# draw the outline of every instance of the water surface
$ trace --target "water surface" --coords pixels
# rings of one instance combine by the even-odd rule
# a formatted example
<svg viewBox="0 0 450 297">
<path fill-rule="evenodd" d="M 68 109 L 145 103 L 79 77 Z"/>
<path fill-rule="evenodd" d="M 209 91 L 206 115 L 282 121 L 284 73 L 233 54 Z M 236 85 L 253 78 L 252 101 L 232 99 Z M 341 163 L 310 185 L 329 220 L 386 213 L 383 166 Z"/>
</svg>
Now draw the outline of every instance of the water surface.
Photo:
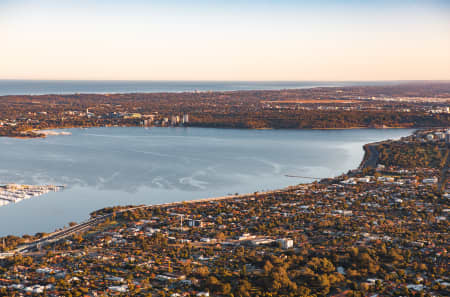
<svg viewBox="0 0 450 297">
<path fill-rule="evenodd" d="M 413 130 L 405 129 L 309 130 L 248 130 L 193 128 L 127 128 L 64 129 L 71 132 L 71 136 L 50 136 L 44 139 L 28 139 L 0 138 L 0 183 L 47 184 L 68 185 L 64 191 L 49 194 L 6 206 L 0 208 L 0 235 L 48 232 L 66 225 L 71 221 L 81 221 L 88 218 L 90 212 L 107 206 L 137 204 L 155 204 L 173 201 L 179 201 L 281 188 L 289 185 L 312 181 L 308 179 L 286 177 L 286 175 L 321 177 L 335 176 L 357 167 L 363 156 L 362 144 L 409 135 Z"/>
<path fill-rule="evenodd" d="M 355 81 L 338 82 L 328 81 L 264 81 L 260 82 L 256 81 L 130 81 L 80 80 L 0 80 L 0 95 L 31 95 L 54 94 L 93 93 L 126 93 L 147 92 L 151 93 L 158 92 L 182 92 L 205 91 L 227 91 L 250 90 L 267 90 L 294 89 L 318 87 L 336 87 L 351 86 L 374 85 L 389 85 L 401 83 L 401 81 L 365 81 L 361 82 Z"/>
</svg>

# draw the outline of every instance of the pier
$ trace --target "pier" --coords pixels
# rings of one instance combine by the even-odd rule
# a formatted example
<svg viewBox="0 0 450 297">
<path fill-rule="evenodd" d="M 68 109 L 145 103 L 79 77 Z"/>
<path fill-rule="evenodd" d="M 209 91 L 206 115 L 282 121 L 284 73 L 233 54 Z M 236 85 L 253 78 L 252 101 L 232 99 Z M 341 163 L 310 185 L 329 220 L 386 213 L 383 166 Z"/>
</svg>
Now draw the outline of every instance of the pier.
<svg viewBox="0 0 450 297">
<path fill-rule="evenodd" d="M 297 178 L 309 179 L 320 180 L 324 178 L 322 177 L 315 177 L 305 176 L 293 175 L 285 174 L 286 177 Z"/>
</svg>

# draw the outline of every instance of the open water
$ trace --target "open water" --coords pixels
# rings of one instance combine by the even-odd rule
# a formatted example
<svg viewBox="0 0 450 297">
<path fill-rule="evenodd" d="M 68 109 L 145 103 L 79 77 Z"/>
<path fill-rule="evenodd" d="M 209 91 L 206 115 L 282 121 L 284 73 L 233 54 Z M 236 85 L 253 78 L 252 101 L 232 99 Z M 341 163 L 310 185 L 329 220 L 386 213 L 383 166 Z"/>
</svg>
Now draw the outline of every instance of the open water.
<svg viewBox="0 0 450 297">
<path fill-rule="evenodd" d="M 88 218 L 90 212 L 108 206 L 138 204 L 155 204 L 176 201 L 180 201 L 281 188 L 290 185 L 314 181 L 310 179 L 289 177 L 285 175 L 313 177 L 332 177 L 357 167 L 363 157 L 363 145 L 370 142 L 409 135 L 413 130 L 406 129 L 306 130 L 254 130 L 191 128 L 150 128 L 128 127 L 117 128 L 63 129 L 73 135 L 48 136 L 44 139 L 28 139 L 0 138 L 0 184 L 10 183 L 29 184 L 51 184 L 68 186 L 64 191 L 52 193 L 0 207 L 0 236 L 11 234 L 18 235 L 52 231 L 74 221 L 79 222 Z"/>
</svg>

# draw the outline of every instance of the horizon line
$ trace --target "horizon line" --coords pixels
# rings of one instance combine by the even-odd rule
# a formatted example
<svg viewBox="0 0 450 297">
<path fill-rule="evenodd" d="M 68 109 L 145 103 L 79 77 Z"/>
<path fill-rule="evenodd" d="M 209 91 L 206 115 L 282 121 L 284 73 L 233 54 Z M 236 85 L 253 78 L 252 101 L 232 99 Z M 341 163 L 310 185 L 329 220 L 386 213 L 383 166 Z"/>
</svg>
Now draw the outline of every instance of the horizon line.
<svg viewBox="0 0 450 297">
<path fill-rule="evenodd" d="M 129 81 L 140 82 L 263 82 L 261 83 L 268 82 L 450 82 L 450 78 L 448 79 L 376 79 L 370 80 L 366 79 L 360 80 L 356 79 L 340 80 L 231 80 L 227 79 L 221 80 L 196 79 L 198 80 L 188 79 L 59 79 L 45 78 L 41 79 L 29 78 L 0 78 L 0 81 L 67 81 L 79 81 L 90 82 L 88 81 L 97 82 L 101 81 L 120 82 L 125 82 Z"/>
</svg>

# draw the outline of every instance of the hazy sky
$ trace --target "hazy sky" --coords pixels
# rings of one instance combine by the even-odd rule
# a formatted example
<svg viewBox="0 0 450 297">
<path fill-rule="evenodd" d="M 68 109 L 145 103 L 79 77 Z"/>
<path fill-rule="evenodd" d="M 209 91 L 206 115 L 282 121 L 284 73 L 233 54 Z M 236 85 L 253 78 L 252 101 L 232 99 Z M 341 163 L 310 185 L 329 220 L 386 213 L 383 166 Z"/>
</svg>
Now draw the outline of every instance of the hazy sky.
<svg viewBox="0 0 450 297">
<path fill-rule="evenodd" d="M 343 1 L 233 0 L 213 1 L 180 0 L 176 1 L 100 0 L 48 1 L 0 0 L 0 79 L 131 79 L 154 80 L 379 80 L 450 79 L 450 0 L 400 1 L 391 0 Z"/>
</svg>

